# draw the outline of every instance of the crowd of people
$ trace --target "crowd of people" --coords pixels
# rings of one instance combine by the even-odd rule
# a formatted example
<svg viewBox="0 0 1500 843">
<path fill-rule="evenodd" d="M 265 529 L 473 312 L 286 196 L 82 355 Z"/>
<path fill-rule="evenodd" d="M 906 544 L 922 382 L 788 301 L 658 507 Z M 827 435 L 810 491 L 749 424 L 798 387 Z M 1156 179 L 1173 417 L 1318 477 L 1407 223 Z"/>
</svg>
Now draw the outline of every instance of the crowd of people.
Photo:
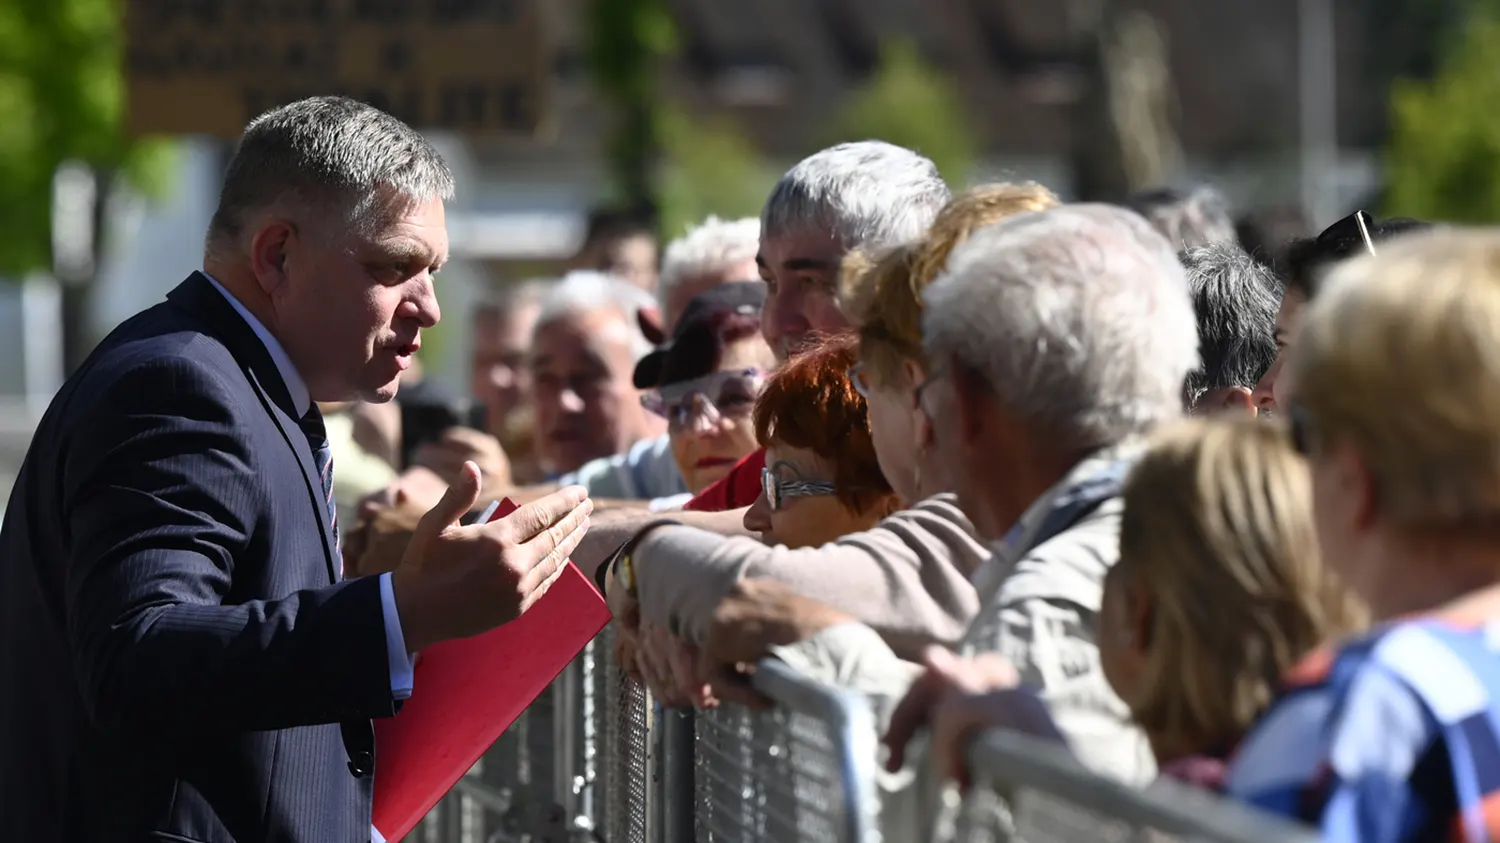
<svg viewBox="0 0 1500 843">
<path fill-rule="evenodd" d="M 533 403 L 544 483 L 584 483 L 600 508 L 573 561 L 598 577 L 622 633 L 621 664 L 669 705 L 756 704 L 745 671 L 767 655 L 878 701 L 893 771 L 930 754 L 946 775 L 966 779 L 964 744 L 982 727 L 1016 727 L 1059 740 L 1092 769 L 1137 784 L 1170 775 L 1321 827 L 1335 840 L 1426 840 L 1460 823 L 1482 838 L 1497 707 L 1490 692 L 1500 662 L 1490 645 L 1497 568 L 1488 545 L 1500 498 L 1500 417 L 1487 412 L 1494 391 L 1485 362 L 1498 354 L 1497 235 L 1356 213 L 1318 234 L 1270 244 L 1237 226 L 1214 190 L 1150 191 L 1116 205 L 1069 205 L 1039 184 L 988 184 L 952 195 L 929 161 L 908 150 L 869 141 L 827 148 L 792 167 L 769 196 L 760 220 L 709 221 L 665 247 L 656 305 L 629 306 L 623 280 L 567 311 L 578 350 L 617 330 L 619 348 L 559 374 L 542 328 L 531 339 L 532 391 L 509 400 Z M 419 478 L 445 466 L 418 461 L 405 477 L 365 501 L 352 566 L 380 570 L 442 486 Z M 542 297 L 544 313 L 563 312 L 571 275 Z M 565 416 L 595 434 L 587 440 L 547 421 Z M 503 494 L 531 494 L 536 477 L 513 478 Z"/>
<path fill-rule="evenodd" d="M 1500 554 L 1489 547 L 1500 506 L 1500 415 L 1491 413 L 1500 235 L 1356 213 L 1319 233 L 1273 243 L 1236 224 L 1213 189 L 1147 192 L 1115 204 L 1069 204 L 1036 183 L 986 184 L 953 194 L 919 153 L 869 141 L 826 148 L 795 165 L 770 193 L 760 220 L 708 221 L 665 248 L 655 305 L 623 306 L 624 288 L 567 311 L 580 349 L 618 327 L 620 353 L 559 374 L 542 331 L 532 336 L 530 401 L 538 421 L 569 413 L 598 434 L 586 442 L 538 423 L 543 484 L 584 483 L 599 507 L 573 561 L 601 583 L 621 634 L 620 664 L 668 705 L 758 704 L 746 673 L 765 656 L 871 697 L 880 713 L 890 771 L 932 762 L 943 775 L 967 782 L 965 747 L 979 729 L 1006 726 L 1058 741 L 1093 770 L 1138 785 L 1166 775 L 1320 827 L 1331 840 L 1434 840 L 1460 824 L 1476 840 L 1499 828 L 1487 807 L 1500 659 L 1493 647 Z M 406 476 L 365 500 L 358 529 L 376 570 L 442 487 Z M 646 481 L 615 482 L 647 461 L 648 452 L 667 467 Z M 557 313 L 575 275 L 542 296 L 544 312 Z M 886 817 L 891 839 L 916 839 L 891 816 L 923 816 L 931 805 Z M 504 495 L 552 489 L 515 476 Z"/>
</svg>

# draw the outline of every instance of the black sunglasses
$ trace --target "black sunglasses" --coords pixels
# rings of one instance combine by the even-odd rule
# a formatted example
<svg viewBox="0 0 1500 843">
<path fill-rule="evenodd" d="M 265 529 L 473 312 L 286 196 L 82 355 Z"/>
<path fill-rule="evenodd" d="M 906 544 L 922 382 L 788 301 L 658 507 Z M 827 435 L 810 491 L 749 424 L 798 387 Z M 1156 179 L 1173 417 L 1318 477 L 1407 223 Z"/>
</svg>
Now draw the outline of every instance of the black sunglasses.
<svg viewBox="0 0 1500 843">
<path fill-rule="evenodd" d="M 1301 404 L 1292 403 L 1287 413 L 1289 434 L 1293 448 L 1304 457 L 1311 455 L 1312 447 L 1312 425 L 1306 409 Z"/>
</svg>

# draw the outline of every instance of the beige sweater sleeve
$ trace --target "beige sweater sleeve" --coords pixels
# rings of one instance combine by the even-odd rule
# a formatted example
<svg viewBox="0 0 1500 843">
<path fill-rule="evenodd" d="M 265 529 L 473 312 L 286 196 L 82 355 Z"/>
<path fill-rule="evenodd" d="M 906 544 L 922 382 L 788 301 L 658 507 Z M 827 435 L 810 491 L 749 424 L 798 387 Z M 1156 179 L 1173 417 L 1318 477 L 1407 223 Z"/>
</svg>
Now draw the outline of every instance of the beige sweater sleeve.
<svg viewBox="0 0 1500 843">
<path fill-rule="evenodd" d="M 877 631 L 899 657 L 917 660 L 923 647 L 931 643 L 955 644 L 979 605 L 970 577 L 989 557 L 988 549 L 975 538 L 971 524 L 958 508 L 952 495 L 937 495 L 885 519 L 874 528 L 817 548 L 795 549 L 767 546 L 750 538 L 730 538 L 685 527 L 663 527 L 648 534 L 633 554 L 642 613 L 694 643 L 701 642 L 720 598 L 742 577 L 777 579 L 802 594 L 841 609 Z"/>
</svg>

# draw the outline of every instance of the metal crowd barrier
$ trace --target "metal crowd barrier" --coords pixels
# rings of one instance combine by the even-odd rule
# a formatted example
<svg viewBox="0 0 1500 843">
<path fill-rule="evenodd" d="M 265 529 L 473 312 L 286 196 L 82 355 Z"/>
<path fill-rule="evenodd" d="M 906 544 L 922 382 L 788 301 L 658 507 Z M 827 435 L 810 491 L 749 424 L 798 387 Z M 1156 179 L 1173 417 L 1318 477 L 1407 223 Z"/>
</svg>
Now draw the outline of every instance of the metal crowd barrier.
<svg viewBox="0 0 1500 843">
<path fill-rule="evenodd" d="M 1312 830 L 1185 785 L 1161 779 L 1142 791 L 1093 773 L 1057 746 L 1020 733 L 992 730 L 982 733 L 968 751 L 974 785 L 960 807 L 953 827 L 936 829 L 933 837 L 970 843 L 1080 843 L 1098 841 L 1200 841 L 1204 843 L 1315 843 L 1320 838 Z"/>
<path fill-rule="evenodd" d="M 801 677 L 779 660 L 760 663 L 753 684 L 775 704 L 764 712 L 729 706 L 706 711 L 664 710 L 613 664 L 614 632 L 609 628 L 562 674 L 406 840 L 415 843 L 879 843 L 880 799 L 876 784 L 877 740 L 875 717 L 865 697 Z M 1086 841 L 1203 841 L 1207 843 L 1315 843 L 1316 833 L 1194 789 L 1161 781 L 1141 791 L 1092 774 L 1059 747 L 1017 733 L 984 732 L 970 752 L 976 785 L 933 826 L 931 839 L 956 843 L 1082 843 Z"/>
<path fill-rule="evenodd" d="M 777 705 L 764 713 L 731 706 L 709 711 L 664 710 L 613 664 L 613 630 L 605 630 L 526 711 L 407 839 L 413 843 L 658 843 L 793 841 L 812 843 L 873 843 L 877 808 L 874 777 L 876 731 L 873 714 L 862 696 L 802 678 L 778 660 L 761 664 L 753 684 Z"/>
<path fill-rule="evenodd" d="M 778 660 L 761 661 L 753 677 L 753 685 L 775 704 L 764 712 L 733 706 L 697 712 L 694 774 L 695 836 L 686 839 L 716 843 L 749 843 L 761 841 L 805 841 L 809 843 L 864 843 L 874 840 L 878 812 L 875 776 L 878 737 L 873 711 L 864 696 L 806 679 Z"/>
</svg>

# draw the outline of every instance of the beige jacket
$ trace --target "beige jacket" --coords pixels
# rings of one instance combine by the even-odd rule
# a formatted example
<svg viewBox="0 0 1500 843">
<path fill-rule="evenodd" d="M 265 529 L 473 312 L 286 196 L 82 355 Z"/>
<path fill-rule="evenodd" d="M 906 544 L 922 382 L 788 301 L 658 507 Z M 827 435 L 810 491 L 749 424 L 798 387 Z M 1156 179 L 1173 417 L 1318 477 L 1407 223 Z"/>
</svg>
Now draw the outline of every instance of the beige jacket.
<svg viewBox="0 0 1500 843">
<path fill-rule="evenodd" d="M 927 644 L 957 645 L 980 603 L 970 579 L 990 556 L 951 494 L 942 494 L 890 516 L 871 529 L 818 548 L 795 549 L 768 546 L 748 537 L 729 538 L 688 527 L 663 527 L 648 534 L 633 554 L 639 572 L 637 590 L 643 615 L 663 624 L 692 643 L 701 642 L 720 598 L 742 577 L 763 577 L 778 580 L 802 594 L 845 611 L 875 630 L 894 654 L 915 660 Z"/>
</svg>

